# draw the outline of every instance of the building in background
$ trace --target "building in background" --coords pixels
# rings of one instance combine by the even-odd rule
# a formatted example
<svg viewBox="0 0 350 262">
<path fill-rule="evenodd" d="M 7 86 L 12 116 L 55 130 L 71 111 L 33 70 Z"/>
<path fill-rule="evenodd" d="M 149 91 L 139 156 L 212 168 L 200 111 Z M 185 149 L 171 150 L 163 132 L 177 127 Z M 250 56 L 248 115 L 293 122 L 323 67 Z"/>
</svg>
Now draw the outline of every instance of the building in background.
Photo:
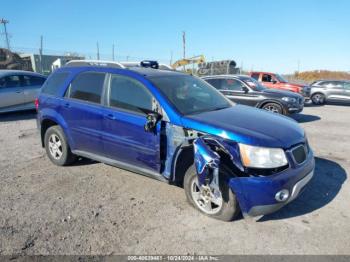
<svg viewBox="0 0 350 262">
<path fill-rule="evenodd" d="M 55 69 L 62 66 L 66 63 L 71 60 L 78 60 L 85 59 L 85 57 L 73 54 L 61 55 L 42 55 L 31 53 L 27 54 L 23 53 L 19 54 L 19 55 L 24 62 L 26 64 L 31 66 L 32 67 L 27 70 L 47 75 L 49 74 Z"/>
</svg>

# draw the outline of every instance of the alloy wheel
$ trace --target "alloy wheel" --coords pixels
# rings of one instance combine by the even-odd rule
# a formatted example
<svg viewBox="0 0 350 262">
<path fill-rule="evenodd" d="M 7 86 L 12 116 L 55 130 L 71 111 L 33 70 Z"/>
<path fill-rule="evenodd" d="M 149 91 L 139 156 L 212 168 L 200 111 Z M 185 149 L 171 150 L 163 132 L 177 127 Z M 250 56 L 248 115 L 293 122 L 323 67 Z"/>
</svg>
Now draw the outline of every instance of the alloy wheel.
<svg viewBox="0 0 350 262">
<path fill-rule="evenodd" d="M 321 94 L 316 94 L 312 97 L 312 101 L 316 104 L 323 104 L 324 102 L 324 96 Z"/>
<path fill-rule="evenodd" d="M 222 195 L 220 190 L 210 186 L 211 185 L 205 185 L 199 186 L 198 179 L 197 177 L 194 177 L 191 184 L 191 196 L 197 207 L 205 213 L 211 215 L 217 214 L 221 209 L 223 204 L 223 200 Z"/>
<path fill-rule="evenodd" d="M 49 139 L 49 150 L 52 157 L 57 160 L 61 158 L 62 154 L 63 154 L 62 143 L 60 139 L 56 134 L 52 134 Z"/>
<path fill-rule="evenodd" d="M 280 113 L 279 110 L 279 108 L 277 106 L 273 105 L 267 105 L 269 106 L 265 106 L 264 109 L 271 112 L 276 113 Z"/>
</svg>

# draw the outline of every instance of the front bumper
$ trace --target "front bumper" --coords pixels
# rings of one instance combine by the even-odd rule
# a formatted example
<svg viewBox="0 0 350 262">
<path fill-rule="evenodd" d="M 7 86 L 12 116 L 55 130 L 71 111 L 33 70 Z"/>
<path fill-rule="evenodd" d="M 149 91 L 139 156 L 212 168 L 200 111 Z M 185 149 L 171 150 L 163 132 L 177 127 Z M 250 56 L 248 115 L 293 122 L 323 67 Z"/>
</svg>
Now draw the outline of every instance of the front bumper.
<svg viewBox="0 0 350 262">
<path fill-rule="evenodd" d="M 288 113 L 300 113 L 302 111 L 304 106 L 303 105 L 302 103 L 301 105 L 297 106 L 294 105 L 290 107 L 288 107 Z"/>
<path fill-rule="evenodd" d="M 231 189 L 235 194 L 239 203 L 242 212 L 244 216 L 256 216 L 265 215 L 276 211 L 297 198 L 300 193 L 313 176 L 313 174 L 315 163 L 312 151 L 310 150 L 304 163 L 298 165 L 290 161 L 290 166 L 281 172 L 270 176 L 256 177 L 237 177 L 229 179 L 229 185 Z M 283 202 L 277 201 L 275 197 L 277 193 L 286 188 L 290 193 L 289 197 Z"/>
</svg>

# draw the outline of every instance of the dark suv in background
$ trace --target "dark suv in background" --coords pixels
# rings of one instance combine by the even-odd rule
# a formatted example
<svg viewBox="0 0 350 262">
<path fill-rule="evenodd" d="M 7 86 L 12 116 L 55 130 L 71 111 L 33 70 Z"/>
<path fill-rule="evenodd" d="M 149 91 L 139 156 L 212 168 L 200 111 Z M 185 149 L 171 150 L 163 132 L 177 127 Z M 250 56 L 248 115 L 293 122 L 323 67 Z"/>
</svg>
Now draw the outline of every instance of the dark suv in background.
<svg viewBox="0 0 350 262">
<path fill-rule="evenodd" d="M 294 113 L 298 113 L 303 110 L 304 102 L 303 96 L 298 94 L 286 91 L 271 89 L 266 88 L 257 81 L 251 77 L 242 75 L 241 76 L 233 75 L 220 75 L 216 76 L 203 77 L 203 79 L 209 83 L 231 100 L 237 103 L 256 107 L 277 113 L 286 115 Z"/>
<path fill-rule="evenodd" d="M 311 83 L 311 92 L 310 96 L 313 103 L 316 104 L 323 104 L 327 102 L 345 102 L 350 103 L 350 80 L 319 80 Z"/>
</svg>

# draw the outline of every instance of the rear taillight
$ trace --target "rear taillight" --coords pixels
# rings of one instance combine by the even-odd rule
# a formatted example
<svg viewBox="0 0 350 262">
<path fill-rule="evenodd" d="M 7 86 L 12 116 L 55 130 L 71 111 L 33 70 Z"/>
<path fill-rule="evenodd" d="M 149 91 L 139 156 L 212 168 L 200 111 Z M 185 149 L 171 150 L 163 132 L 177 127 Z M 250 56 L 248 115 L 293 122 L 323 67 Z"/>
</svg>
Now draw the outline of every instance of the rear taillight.
<svg viewBox="0 0 350 262">
<path fill-rule="evenodd" d="M 39 107 L 39 100 L 37 97 L 34 102 L 36 110 L 38 111 Z"/>
</svg>

